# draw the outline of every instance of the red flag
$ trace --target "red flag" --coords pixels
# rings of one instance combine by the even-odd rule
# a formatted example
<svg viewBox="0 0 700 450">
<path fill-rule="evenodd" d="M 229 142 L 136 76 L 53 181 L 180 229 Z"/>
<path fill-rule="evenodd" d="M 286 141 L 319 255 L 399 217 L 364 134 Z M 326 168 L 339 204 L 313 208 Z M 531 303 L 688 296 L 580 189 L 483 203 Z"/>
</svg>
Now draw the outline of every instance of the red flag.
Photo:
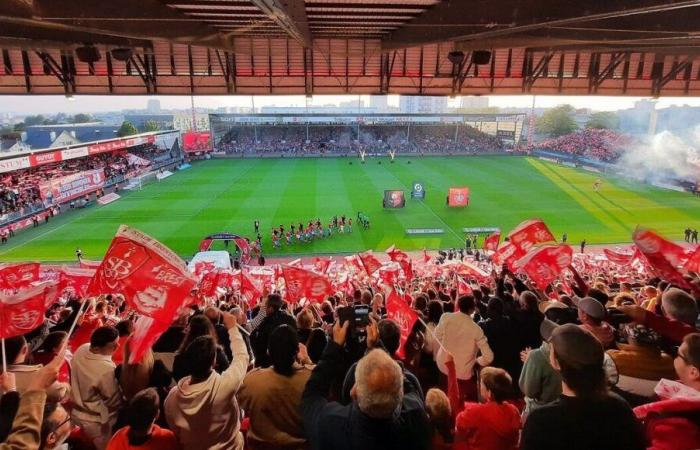
<svg viewBox="0 0 700 450">
<path fill-rule="evenodd" d="M 241 269 L 240 276 L 240 291 L 242 296 L 246 301 L 252 309 L 263 294 L 261 285 L 242 270 Z"/>
<path fill-rule="evenodd" d="M 686 270 L 694 272 L 700 272 L 700 246 L 698 246 L 685 264 L 684 267 Z"/>
<path fill-rule="evenodd" d="M 430 261 L 431 257 L 427 254 L 427 250 L 425 249 L 423 249 L 423 262 L 426 263 Z"/>
<path fill-rule="evenodd" d="M 4 295 L 0 292 L 0 338 L 10 338 L 28 333 L 40 326 L 45 321 L 45 313 L 48 308 L 53 302 L 58 292 L 58 285 L 54 282 L 46 282 L 38 285 L 23 289 L 19 292 L 13 295 Z"/>
<path fill-rule="evenodd" d="M 448 206 L 452 207 L 463 206 L 467 206 L 469 203 L 469 188 L 465 187 L 456 187 L 452 188 L 449 188 L 448 195 Z"/>
<path fill-rule="evenodd" d="M 78 268 L 65 266 L 60 270 L 58 283 L 59 283 L 58 292 L 63 293 L 66 289 L 73 294 L 81 297 L 85 296 L 88 286 L 96 271 L 96 269 L 88 268 Z"/>
<path fill-rule="evenodd" d="M 399 261 L 399 265 L 400 265 L 406 279 L 406 282 L 409 283 L 412 281 L 413 277 L 413 262 L 409 259 L 407 260 Z"/>
<path fill-rule="evenodd" d="M 246 265 L 250 260 L 250 254 L 251 246 L 247 238 L 239 237 L 235 237 L 233 240 L 239 249 L 241 254 L 241 262 Z"/>
<path fill-rule="evenodd" d="M 322 259 L 317 257 L 313 259 L 313 265 L 314 271 L 315 271 L 321 274 L 326 274 L 328 270 L 330 267 L 332 260 L 330 257 L 327 259 Z"/>
<path fill-rule="evenodd" d="M 393 286 L 398 281 L 400 266 L 396 263 L 392 262 L 379 268 L 378 273 L 380 278 L 385 284 L 389 286 Z"/>
<path fill-rule="evenodd" d="M 458 295 L 469 295 L 473 294 L 473 291 L 471 287 L 463 278 L 458 276 L 457 278 L 458 284 Z"/>
<path fill-rule="evenodd" d="M 364 269 L 357 255 L 352 255 L 344 257 L 345 261 L 345 264 L 348 269 L 353 268 L 357 270 L 357 271 L 361 271 L 364 270 Z"/>
<path fill-rule="evenodd" d="M 539 219 L 532 219 L 523 222 L 510 232 L 508 236 L 511 243 L 512 244 L 526 251 L 536 244 L 546 242 L 555 241 L 554 237 L 544 222 Z"/>
<path fill-rule="evenodd" d="M 483 250 L 493 251 L 497 251 L 500 240 L 501 232 L 497 231 L 488 236 L 484 241 L 483 246 Z"/>
<path fill-rule="evenodd" d="M 409 259 L 408 255 L 404 252 L 398 249 L 393 245 L 391 247 L 386 250 L 386 254 L 389 256 L 390 260 L 395 262 L 408 261 Z"/>
<path fill-rule="evenodd" d="M 544 246 L 533 250 L 524 257 L 517 261 L 516 266 L 526 273 L 536 284 L 541 289 L 545 289 L 547 285 L 556 279 L 563 270 L 571 265 L 573 252 L 570 246 L 564 244 L 555 246 Z"/>
<path fill-rule="evenodd" d="M 612 262 L 619 265 L 626 265 L 630 264 L 635 256 L 635 252 L 627 253 L 622 253 L 613 251 L 608 249 L 603 249 L 604 253 L 607 259 Z"/>
<path fill-rule="evenodd" d="M 134 363 L 140 361 L 146 351 L 167 327 L 163 328 L 162 324 L 169 325 L 173 321 L 179 310 L 190 302 L 190 294 L 197 283 L 195 278 L 188 271 L 184 262 L 172 251 L 149 236 L 135 229 L 122 225 L 117 232 L 105 256 L 103 262 L 97 270 L 87 290 L 88 295 L 98 295 L 104 293 L 122 293 L 130 306 L 142 316 L 137 321 L 140 332 L 132 338 L 132 351 L 129 362 Z M 143 319 L 143 324 L 138 324 Z"/>
<path fill-rule="evenodd" d="M 418 319 L 417 313 L 392 289 L 386 300 L 387 317 L 398 324 L 401 331 L 400 346 L 397 353 L 400 357 L 404 357 L 404 349 L 405 343 L 415 323 Z"/>
<path fill-rule="evenodd" d="M 199 283 L 198 288 L 198 295 L 201 297 L 212 297 L 216 295 L 217 281 L 217 271 L 209 271 L 204 274 Z"/>
<path fill-rule="evenodd" d="M 291 267 L 296 267 L 300 268 L 303 267 L 302 262 L 303 261 L 299 258 L 296 259 L 288 263 L 287 265 Z"/>
<path fill-rule="evenodd" d="M 287 300 L 291 303 L 296 303 L 303 297 L 309 300 L 319 303 L 323 302 L 327 296 L 332 295 L 333 292 L 331 283 L 327 277 L 307 270 L 295 267 L 283 266 L 282 268 L 286 286 Z"/>
<path fill-rule="evenodd" d="M 374 256 L 371 250 L 363 253 L 359 253 L 358 256 L 367 274 L 371 276 L 375 272 L 382 266 L 381 262 Z"/>
<path fill-rule="evenodd" d="M 677 267 L 681 265 L 687 257 L 682 247 L 678 245 L 666 240 L 653 231 L 641 228 L 637 228 L 633 234 L 633 240 L 646 259 L 657 276 L 686 289 L 694 289 L 684 278 L 682 274 L 678 271 Z"/>
<path fill-rule="evenodd" d="M 80 268 L 89 268 L 96 269 L 101 265 L 102 261 L 95 261 L 83 259 L 81 257 L 80 262 Z"/>
<path fill-rule="evenodd" d="M 15 290 L 27 287 L 32 283 L 39 280 L 40 276 L 40 263 L 19 263 L 17 264 L 4 264 L 0 265 L 0 289 L 4 289 Z"/>
<path fill-rule="evenodd" d="M 466 261 L 459 262 L 455 267 L 455 272 L 460 275 L 468 276 L 474 278 L 480 282 L 488 282 L 490 278 L 490 275 L 479 268 Z"/>
<path fill-rule="evenodd" d="M 202 277 L 208 273 L 213 271 L 217 268 L 213 261 L 197 261 L 194 266 L 194 275 L 198 278 Z"/>
<path fill-rule="evenodd" d="M 498 249 L 492 258 L 494 263 L 499 266 L 505 264 L 506 264 L 511 271 L 514 271 L 515 269 L 514 263 L 525 255 L 527 253 L 522 249 L 514 245 L 509 242 L 504 242 Z"/>
</svg>

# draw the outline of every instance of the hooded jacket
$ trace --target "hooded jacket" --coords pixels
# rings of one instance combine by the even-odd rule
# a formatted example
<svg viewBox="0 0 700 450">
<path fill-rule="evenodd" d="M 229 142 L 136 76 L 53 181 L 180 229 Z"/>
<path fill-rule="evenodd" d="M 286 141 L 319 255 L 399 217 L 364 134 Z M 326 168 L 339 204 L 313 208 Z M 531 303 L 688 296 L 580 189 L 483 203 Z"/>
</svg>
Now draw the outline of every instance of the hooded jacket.
<svg viewBox="0 0 700 450">
<path fill-rule="evenodd" d="M 240 431 L 240 416 L 236 396 L 246 373 L 249 359 L 245 344 L 237 327 L 229 330 L 233 360 L 226 371 L 220 374 L 213 371 L 205 381 L 190 385 L 190 375 L 182 379 L 172 388 L 165 401 L 165 415 L 170 428 L 175 434 L 184 450 L 227 450 L 243 448 L 243 440 Z"/>
<path fill-rule="evenodd" d="M 455 450 L 517 450 L 518 442 L 520 426 L 520 415 L 518 409 L 513 405 L 507 402 L 500 403 L 490 402 L 482 404 L 467 403 L 464 410 L 456 417 Z"/>
<path fill-rule="evenodd" d="M 672 398 L 640 406 L 634 409 L 635 416 L 644 424 L 648 450 L 695 450 L 700 448 L 700 398 Z"/>
</svg>

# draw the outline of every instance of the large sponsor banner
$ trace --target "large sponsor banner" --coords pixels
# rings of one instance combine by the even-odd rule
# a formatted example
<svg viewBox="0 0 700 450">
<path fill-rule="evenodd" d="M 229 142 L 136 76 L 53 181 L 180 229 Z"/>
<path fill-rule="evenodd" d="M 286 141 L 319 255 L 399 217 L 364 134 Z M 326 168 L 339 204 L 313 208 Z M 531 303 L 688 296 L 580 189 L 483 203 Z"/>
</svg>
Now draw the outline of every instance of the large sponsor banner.
<svg viewBox="0 0 700 450">
<path fill-rule="evenodd" d="M 22 157 L 14 158 L 10 159 L 0 160 L 0 173 L 3 173 L 31 167 L 30 156 L 24 156 Z"/>
<path fill-rule="evenodd" d="M 53 203 L 58 203 L 68 201 L 82 196 L 103 187 L 105 183 L 104 169 L 97 169 L 95 170 L 85 171 L 47 181 L 40 186 L 41 197 L 45 199 L 51 197 Z"/>
<path fill-rule="evenodd" d="M 93 144 L 88 146 L 88 152 L 90 155 L 114 151 L 144 144 L 151 144 L 155 143 L 155 136 L 151 135 L 152 136 L 144 136 L 121 139 Z"/>
<path fill-rule="evenodd" d="M 448 195 L 448 206 L 453 207 L 464 207 L 468 205 L 469 201 L 469 188 L 465 187 L 450 187 Z"/>
<path fill-rule="evenodd" d="M 211 139 L 211 135 L 208 131 L 206 132 L 191 132 L 183 133 L 182 137 L 183 143 L 183 151 L 190 153 L 212 151 Z"/>
</svg>

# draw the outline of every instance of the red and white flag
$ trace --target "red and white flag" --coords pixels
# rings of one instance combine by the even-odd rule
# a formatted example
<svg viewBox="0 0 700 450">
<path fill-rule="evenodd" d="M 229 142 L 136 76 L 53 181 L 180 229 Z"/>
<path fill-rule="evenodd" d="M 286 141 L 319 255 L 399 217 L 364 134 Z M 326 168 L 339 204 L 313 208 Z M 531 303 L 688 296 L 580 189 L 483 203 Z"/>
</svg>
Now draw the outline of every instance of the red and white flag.
<svg viewBox="0 0 700 450">
<path fill-rule="evenodd" d="M 617 252 L 607 249 L 603 249 L 604 253 L 607 259 L 611 262 L 615 264 L 624 266 L 630 264 L 635 257 L 635 252 Z"/>
<path fill-rule="evenodd" d="M 319 258 L 317 257 L 313 259 L 313 270 L 321 274 L 326 274 L 331 265 L 332 258 Z"/>
<path fill-rule="evenodd" d="M 665 280 L 687 289 L 693 289 L 693 286 L 687 282 L 677 268 L 686 263 L 687 255 L 682 247 L 663 238 L 653 231 L 641 228 L 637 228 L 633 234 L 633 240 L 651 267 L 655 274 Z"/>
<path fill-rule="evenodd" d="M 503 243 L 492 257 L 493 263 L 501 267 L 504 263 L 511 271 L 515 271 L 515 263 L 527 253 L 522 249 L 514 245 L 507 241 Z"/>
<path fill-rule="evenodd" d="M 57 296 L 58 292 L 58 285 L 54 282 L 45 282 L 38 285 L 26 288 L 13 295 L 4 295 L 0 292 L 0 338 L 10 338 L 28 333 L 40 326 L 45 321 L 45 314 L 49 306 L 53 303 Z"/>
<path fill-rule="evenodd" d="M 197 286 L 197 280 L 187 269 L 184 261 L 164 245 L 147 235 L 135 229 L 122 225 L 117 232 L 100 266 L 97 270 L 87 290 L 87 295 L 96 295 L 110 293 L 122 293 L 130 307 L 141 315 L 136 324 L 137 331 L 132 338 L 132 351 L 129 362 L 134 363 L 140 361 L 146 351 L 175 318 L 181 308 L 190 303 L 192 290 Z"/>
<path fill-rule="evenodd" d="M 691 255 L 684 265 L 684 268 L 689 271 L 696 272 L 696 273 L 700 272 L 700 247 L 699 245 Z"/>
<path fill-rule="evenodd" d="M 363 253 L 359 253 L 358 256 L 367 274 L 370 276 L 379 269 L 382 265 L 380 261 L 374 256 L 371 250 Z"/>
<path fill-rule="evenodd" d="M 84 297 L 86 293 L 88 286 L 96 271 L 96 269 L 88 268 L 80 268 L 65 266 L 60 269 L 58 282 L 59 284 L 59 294 L 63 293 L 67 290 L 73 295 Z"/>
<path fill-rule="evenodd" d="M 399 277 L 399 273 L 401 269 L 398 263 L 394 262 L 390 262 L 390 263 L 383 265 L 378 271 L 379 278 L 388 286 L 394 286 L 397 282 Z"/>
<path fill-rule="evenodd" d="M 40 277 L 40 263 L 19 263 L 17 264 L 4 264 L 0 265 L 0 290 L 4 289 L 13 290 L 22 289 L 29 286 L 33 282 L 39 281 Z"/>
<path fill-rule="evenodd" d="M 423 249 L 423 261 L 424 263 L 428 263 L 430 261 L 431 257 L 432 256 L 429 256 L 426 249 Z"/>
<path fill-rule="evenodd" d="M 478 267 L 472 264 L 467 261 L 462 261 L 457 263 L 455 267 L 455 272 L 459 275 L 465 276 L 476 279 L 479 283 L 487 283 L 490 279 L 490 275 Z"/>
<path fill-rule="evenodd" d="M 544 222 L 540 219 L 531 219 L 521 223 L 513 230 L 508 234 L 509 240 L 511 244 L 527 251 L 536 244 L 554 241 L 556 240 Z"/>
<path fill-rule="evenodd" d="M 572 247 L 563 244 L 555 246 L 544 246 L 533 250 L 516 262 L 516 266 L 530 277 L 540 289 L 544 289 L 561 274 L 562 271 L 571 265 L 573 253 Z"/>
<path fill-rule="evenodd" d="M 293 304 L 298 303 L 302 298 L 319 303 L 323 302 L 327 296 L 333 295 L 333 290 L 331 282 L 326 276 L 320 275 L 308 270 L 295 267 L 282 266 L 282 270 L 285 281 L 287 301 Z"/>
<path fill-rule="evenodd" d="M 397 354 L 401 357 L 405 356 L 404 349 L 405 343 L 415 323 L 418 319 L 418 315 L 394 289 L 392 289 L 387 298 L 386 303 L 387 317 L 397 323 L 401 331 L 400 346 Z"/>
<path fill-rule="evenodd" d="M 483 245 L 483 249 L 489 251 L 497 251 L 500 241 L 501 232 L 497 231 L 485 238 Z"/>
<path fill-rule="evenodd" d="M 458 276 L 457 275 L 458 289 L 458 295 L 472 295 L 473 291 L 471 287 L 462 277 Z"/>
<path fill-rule="evenodd" d="M 95 269 L 99 267 L 101 265 L 102 261 L 94 261 L 80 258 L 80 268 L 90 268 Z"/>
<path fill-rule="evenodd" d="M 409 260 L 409 256 L 404 252 L 397 248 L 393 245 L 387 249 L 386 253 L 389 257 L 391 261 L 398 262 L 403 261 L 407 261 Z"/>
<path fill-rule="evenodd" d="M 249 276 L 244 270 L 240 270 L 240 291 L 241 295 L 246 301 L 249 307 L 253 308 L 256 304 L 263 294 L 263 290 L 262 283 Z"/>
</svg>

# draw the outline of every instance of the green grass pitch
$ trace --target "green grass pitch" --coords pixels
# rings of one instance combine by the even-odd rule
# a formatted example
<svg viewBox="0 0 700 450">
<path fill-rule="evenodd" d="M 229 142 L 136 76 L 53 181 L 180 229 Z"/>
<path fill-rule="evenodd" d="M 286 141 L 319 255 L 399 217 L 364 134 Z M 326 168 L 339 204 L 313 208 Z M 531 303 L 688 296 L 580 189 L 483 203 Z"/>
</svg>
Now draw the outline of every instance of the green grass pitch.
<svg viewBox="0 0 700 450">
<path fill-rule="evenodd" d="M 232 159 L 201 162 L 165 180 L 147 185 L 141 190 L 127 193 L 115 203 L 62 214 L 46 225 L 20 232 L 0 249 L 0 261 L 36 260 L 51 261 L 73 261 L 76 247 L 81 247 L 87 259 L 101 259 L 119 224 L 128 224 L 153 236 L 186 258 L 196 252 L 199 241 L 207 234 L 226 231 L 253 237 L 253 220 L 260 219 L 264 250 L 267 255 L 280 255 L 353 252 L 371 249 L 382 251 L 393 244 L 405 250 L 436 249 L 463 245 L 462 227 L 499 227 L 506 232 L 523 220 L 536 217 L 543 218 L 557 237 L 567 231 L 570 242 L 576 243 L 585 238 L 589 244 L 630 242 L 632 229 L 638 224 L 653 228 L 674 239 L 682 239 L 683 228 L 700 226 L 700 200 L 689 194 L 660 189 L 607 176 L 599 193 L 593 191 L 592 184 L 599 175 L 526 157 L 485 156 L 481 157 L 451 157 L 399 158 L 391 165 L 388 158 L 370 159 L 363 165 L 355 158 L 291 159 Z M 270 235 L 271 227 L 319 218 L 326 224 L 334 214 L 355 217 L 359 210 L 371 217 L 371 230 L 362 230 L 354 223 L 353 233 L 272 249 Z M 464 208 L 448 208 L 444 203 L 449 186 L 468 186 L 471 190 L 470 206 Z M 406 194 L 406 208 L 398 210 L 382 210 L 382 196 L 384 189 L 403 189 Z M 406 228 L 445 228 L 443 235 L 410 237 L 405 234 Z M 410 187 L 413 181 L 423 181 L 427 193 L 426 200 L 410 200 Z"/>
</svg>

